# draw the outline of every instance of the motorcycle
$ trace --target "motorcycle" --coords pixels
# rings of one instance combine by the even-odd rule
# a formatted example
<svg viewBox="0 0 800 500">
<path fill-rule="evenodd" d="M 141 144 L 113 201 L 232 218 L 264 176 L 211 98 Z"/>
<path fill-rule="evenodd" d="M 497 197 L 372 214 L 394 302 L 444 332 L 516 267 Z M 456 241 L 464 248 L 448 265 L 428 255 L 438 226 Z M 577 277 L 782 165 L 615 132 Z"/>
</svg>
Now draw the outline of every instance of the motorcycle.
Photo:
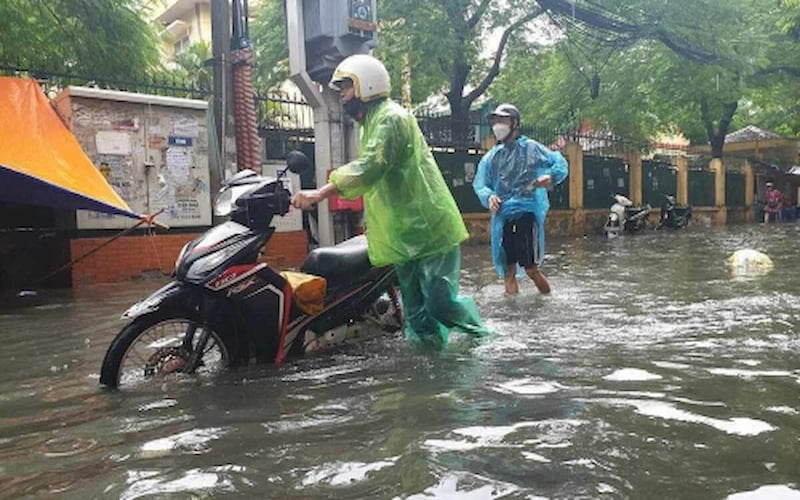
<svg viewBox="0 0 800 500">
<path fill-rule="evenodd" d="M 652 208 L 650 204 L 638 205 L 633 205 L 632 201 L 623 195 L 615 194 L 613 197 L 615 202 L 611 207 L 604 228 L 605 233 L 608 239 L 614 238 L 623 233 L 635 233 L 643 231 L 647 228 L 648 218 Z"/>
<path fill-rule="evenodd" d="M 692 207 L 689 205 L 678 205 L 674 196 L 669 195 L 665 195 L 665 201 L 661 208 L 660 222 L 656 229 L 661 229 L 665 228 L 674 229 L 679 229 L 687 227 L 692 215 Z"/>
<path fill-rule="evenodd" d="M 285 185 L 287 169 L 297 174 L 310 167 L 310 161 L 301 152 L 291 152 L 286 165 L 275 178 L 262 176 L 249 170 L 239 172 L 224 183 L 215 199 L 215 215 L 230 216 L 228 221 L 215 226 L 184 246 L 176 260 L 173 280 L 124 312 L 122 318 L 129 321 L 110 343 L 102 364 L 99 384 L 112 389 L 176 373 L 204 375 L 256 361 L 280 364 L 287 358 L 325 349 L 366 334 L 372 325 L 373 333 L 398 331 L 403 323 L 394 267 L 372 267 L 368 259 L 366 237 L 357 236 L 335 246 L 316 249 L 309 253 L 300 270 L 303 276 L 319 283 L 316 310 L 306 307 L 286 277 L 258 259 L 261 250 L 275 232 L 271 224 L 273 217 L 285 215 L 289 211 L 291 194 Z"/>
</svg>

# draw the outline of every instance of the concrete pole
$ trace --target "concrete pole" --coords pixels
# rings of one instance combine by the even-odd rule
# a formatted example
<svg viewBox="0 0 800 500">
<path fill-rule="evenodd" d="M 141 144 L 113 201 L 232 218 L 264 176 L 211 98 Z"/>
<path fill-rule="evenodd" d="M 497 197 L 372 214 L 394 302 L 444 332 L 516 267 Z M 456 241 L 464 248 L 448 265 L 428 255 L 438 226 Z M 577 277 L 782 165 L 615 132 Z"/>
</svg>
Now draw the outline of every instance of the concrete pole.
<svg viewBox="0 0 800 500">
<path fill-rule="evenodd" d="M 568 178 L 569 186 L 569 206 L 572 212 L 570 223 L 569 234 L 577 236 L 583 234 L 586 226 L 586 216 L 584 208 L 584 179 L 583 150 L 581 145 L 577 142 L 569 142 L 564 149 L 564 153 L 567 158 L 569 169 L 569 174 Z"/>
<path fill-rule="evenodd" d="M 755 201 L 755 178 L 753 166 L 749 162 L 745 162 L 744 170 L 745 178 L 745 205 L 746 209 L 745 220 L 747 222 L 753 222 L 754 216 L 753 206 Z"/>
<path fill-rule="evenodd" d="M 306 71 L 306 62 L 302 0 L 286 0 L 287 33 L 289 50 L 291 79 L 299 88 L 313 110 L 315 127 L 315 177 L 318 188 L 327 183 L 329 169 L 344 163 L 344 154 L 340 107 L 337 97 L 332 91 L 313 82 Z M 321 246 L 332 246 L 335 242 L 335 238 L 332 219 L 327 200 L 317 206 L 318 222 L 318 238 Z M 333 146 L 338 140 L 338 147 Z"/>
<path fill-rule="evenodd" d="M 208 132 L 216 134 L 216 143 L 219 148 L 219 158 L 222 165 L 219 169 L 211 168 L 211 185 L 212 193 L 216 193 L 221 184 L 221 179 L 217 178 L 221 169 L 224 178 L 226 168 L 229 164 L 230 156 L 232 152 L 228 146 L 232 130 L 231 124 L 232 108 L 232 75 L 229 70 L 231 29 L 230 5 L 229 0 L 211 0 L 212 47 L 214 66 L 213 110 L 216 130 Z"/>
<path fill-rule="evenodd" d="M 677 172 L 676 187 L 677 192 L 676 197 L 677 203 L 680 204 L 685 205 L 689 203 L 688 196 L 688 162 L 686 156 L 679 156 L 676 161 Z"/>
<path fill-rule="evenodd" d="M 565 147 L 565 153 L 567 157 L 569 165 L 569 205 L 570 209 L 576 210 L 584 208 L 584 195 L 583 188 L 584 182 L 583 151 L 581 145 L 577 142 L 570 142 Z"/>
<path fill-rule="evenodd" d="M 643 203 L 643 191 L 642 187 L 643 183 L 642 162 L 641 152 L 637 151 L 631 151 L 625 154 L 625 160 L 628 165 L 629 169 L 630 198 L 634 205 L 639 205 Z"/>
<path fill-rule="evenodd" d="M 726 186 L 725 167 L 721 158 L 713 158 L 710 163 L 710 168 L 715 174 L 715 205 L 717 209 L 717 214 L 715 218 L 715 223 L 718 225 L 722 225 L 726 224 L 727 220 L 726 195 Z"/>
</svg>

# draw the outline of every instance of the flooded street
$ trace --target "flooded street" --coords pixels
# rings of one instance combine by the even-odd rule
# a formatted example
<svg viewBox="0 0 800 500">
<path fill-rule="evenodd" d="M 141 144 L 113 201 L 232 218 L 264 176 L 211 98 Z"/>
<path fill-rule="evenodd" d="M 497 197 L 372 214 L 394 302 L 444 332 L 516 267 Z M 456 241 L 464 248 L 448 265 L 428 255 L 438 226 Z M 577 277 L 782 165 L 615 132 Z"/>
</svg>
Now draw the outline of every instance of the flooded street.
<svg viewBox="0 0 800 500">
<path fill-rule="evenodd" d="M 439 356 L 413 351 L 398 334 L 343 349 L 334 354 L 292 361 L 282 367 L 250 366 L 211 380 L 175 378 L 119 393 L 104 392 L 96 386 L 102 357 L 114 334 L 121 328 L 120 313 L 161 284 L 156 281 L 45 293 L 38 306 L 0 311 L 3 352 L 0 367 L 0 497 L 119 498 L 390 498 L 507 499 L 644 498 L 763 500 L 800 497 L 800 310 L 797 248 L 800 224 L 705 229 L 697 226 L 684 233 L 653 233 L 607 241 L 597 237 L 549 241 L 545 271 L 553 287 L 552 296 L 539 296 L 531 282 L 521 282 L 522 296 L 504 300 L 502 281 L 492 273 L 488 247 L 464 247 L 464 291 L 472 294 L 495 335 L 477 348 L 455 337 L 448 351 Z M 756 248 L 772 256 L 776 270 L 763 277 L 733 278 L 724 263 L 739 248 Z"/>
</svg>

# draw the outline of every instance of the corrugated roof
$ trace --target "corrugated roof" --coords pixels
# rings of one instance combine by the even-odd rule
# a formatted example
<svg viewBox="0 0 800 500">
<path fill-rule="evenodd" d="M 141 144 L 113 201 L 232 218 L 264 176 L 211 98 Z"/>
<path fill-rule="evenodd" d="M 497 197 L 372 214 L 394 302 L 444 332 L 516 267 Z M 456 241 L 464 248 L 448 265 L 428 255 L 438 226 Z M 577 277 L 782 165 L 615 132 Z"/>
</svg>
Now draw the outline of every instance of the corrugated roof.
<svg viewBox="0 0 800 500">
<path fill-rule="evenodd" d="M 725 143 L 752 142 L 757 140 L 776 139 L 783 138 L 778 134 L 769 130 L 765 130 L 753 125 L 749 125 L 734 132 L 727 134 L 725 138 Z"/>
</svg>

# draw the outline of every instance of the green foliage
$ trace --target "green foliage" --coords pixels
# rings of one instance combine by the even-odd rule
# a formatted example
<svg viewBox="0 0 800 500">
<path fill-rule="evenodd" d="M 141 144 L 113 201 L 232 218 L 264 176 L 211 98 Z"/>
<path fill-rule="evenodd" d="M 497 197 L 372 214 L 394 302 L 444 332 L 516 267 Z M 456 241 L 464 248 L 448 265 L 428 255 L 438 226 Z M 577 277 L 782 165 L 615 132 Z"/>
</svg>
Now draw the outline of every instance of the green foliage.
<svg viewBox="0 0 800 500">
<path fill-rule="evenodd" d="M 252 10 L 255 18 L 250 24 L 250 37 L 254 52 L 254 84 L 260 93 L 265 93 L 279 84 L 288 77 L 288 49 L 286 37 L 286 24 L 283 0 L 267 0 L 259 3 L 257 9 Z"/>
<path fill-rule="evenodd" d="M 518 103 L 528 121 L 562 122 L 576 115 L 634 139 L 645 139 L 661 132 L 681 131 L 695 143 L 708 143 L 734 129 L 753 123 L 782 132 L 797 132 L 799 123 L 797 79 L 784 69 L 777 69 L 798 59 L 797 47 L 785 22 L 787 12 L 742 0 L 676 0 L 657 4 L 643 2 L 639 12 L 648 12 L 642 23 L 657 21 L 659 29 L 668 29 L 675 40 L 714 56 L 712 60 L 695 60 L 658 39 L 629 41 L 571 24 L 566 25 L 566 37 L 551 48 L 537 52 L 514 49 L 503 72 L 491 90 L 496 101 L 508 100 Z M 596 100 L 590 96 L 590 81 L 596 72 L 601 81 Z M 622 4 L 599 0 L 593 5 L 605 5 L 610 12 L 620 12 Z M 800 0 L 783 0 L 782 4 L 797 3 L 800 7 Z"/>
<path fill-rule="evenodd" d="M 174 61 L 178 67 L 175 72 L 178 79 L 190 83 L 193 87 L 203 89 L 210 91 L 213 89 L 213 66 L 205 64 L 213 57 L 210 43 L 204 42 L 198 42 L 187 48 L 186 50 L 175 56 Z"/>
<path fill-rule="evenodd" d="M 3 28 L 0 32 L 0 59 L 3 63 L 53 71 L 70 72 L 122 78 L 141 75 L 158 65 L 157 39 L 154 32 L 144 19 L 141 10 L 148 3 L 135 0 L 3 0 L 0 4 L 0 17 L 3 21 Z"/>
</svg>

